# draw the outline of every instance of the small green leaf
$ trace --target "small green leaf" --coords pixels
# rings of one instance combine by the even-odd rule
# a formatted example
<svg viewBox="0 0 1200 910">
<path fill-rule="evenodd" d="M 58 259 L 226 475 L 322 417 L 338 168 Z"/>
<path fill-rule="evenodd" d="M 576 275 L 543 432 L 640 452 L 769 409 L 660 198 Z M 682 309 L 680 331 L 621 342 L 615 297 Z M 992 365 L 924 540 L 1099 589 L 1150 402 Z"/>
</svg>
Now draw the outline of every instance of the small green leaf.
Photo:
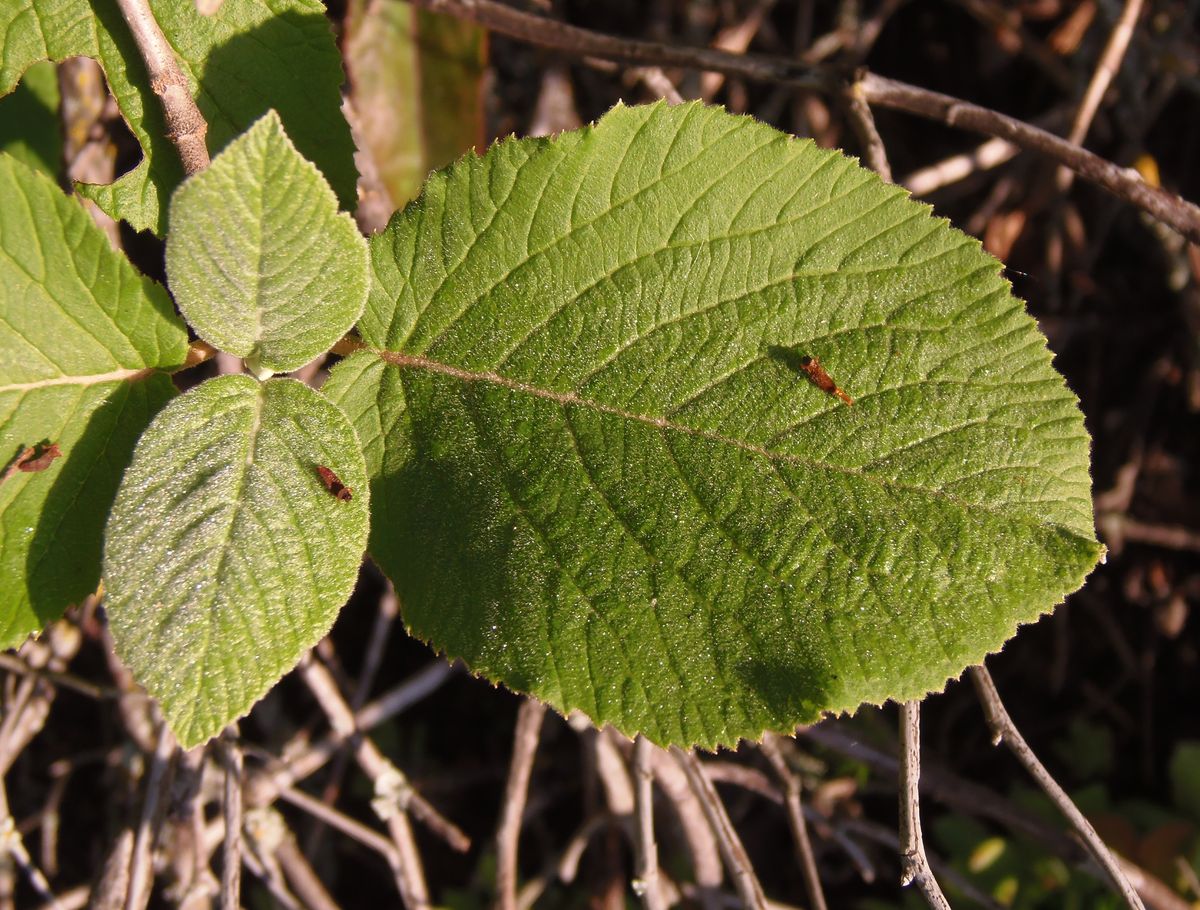
<svg viewBox="0 0 1200 910">
<path fill-rule="evenodd" d="M 1102 551 L 1093 536 L 1086 434 L 1076 400 L 1053 369 L 1044 339 L 980 245 L 847 158 L 721 110 L 694 105 L 615 108 L 595 126 L 550 140 L 507 141 L 431 177 L 423 195 L 371 241 L 373 286 L 359 332 L 371 349 L 339 364 L 325 389 L 360 428 L 373 479 L 372 555 L 397 586 L 410 630 L 491 679 L 660 742 L 716 746 L 888 698 L 909 699 L 939 688 L 1077 588 Z"/>
<path fill-rule="evenodd" d="M 151 0 L 152 10 L 181 65 L 209 127 L 207 145 L 215 154 L 269 109 L 277 109 L 301 152 L 320 167 L 346 208 L 354 205 L 356 175 L 350 131 L 341 113 L 342 64 L 323 5 L 319 0 L 224 0 L 213 15 L 201 15 L 194 0 Z M 0 3 L 0 34 L 4 48 L 0 60 L 0 97 L 13 90 L 25 69 L 39 60 L 86 56 L 99 60 L 122 115 L 141 146 L 145 157 L 136 167 L 109 185 L 80 185 L 76 188 L 114 218 L 123 219 L 139 230 L 165 231 L 167 198 L 183 176 L 178 155 L 168 139 L 160 103 L 150 88 L 145 66 L 114 0 L 20 0 Z"/>
<path fill-rule="evenodd" d="M 187 334 L 164 289 L 137 273 L 123 256 L 113 250 L 88 213 L 48 178 L 9 156 L 0 153 L 0 475 L 0 648 L 13 646 L 98 588 L 103 524 L 139 434 L 175 390 L 165 371 L 180 367 L 187 353 Z M 24 451 L 40 444 L 56 444 L 63 456 L 38 472 L 18 471 L 14 465 Z"/>
<path fill-rule="evenodd" d="M 231 144 L 205 170 L 189 178 L 172 197 L 166 255 L 169 283 L 181 312 L 202 338 L 224 351 L 247 359 L 253 367 L 282 372 L 296 369 L 330 348 L 358 319 L 366 302 L 368 257 L 366 244 L 350 215 L 338 212 L 336 198 L 315 167 L 298 154 L 272 111 Z"/>
<path fill-rule="evenodd" d="M 167 721 L 185 748 L 202 743 L 250 709 L 328 630 L 353 587 L 368 533 L 368 489 L 362 455 L 354 431 L 343 414 L 320 394 L 291 379 L 262 382 L 234 374 L 203 383 L 166 406 L 142 436 L 114 504 L 105 536 L 106 603 L 116 649 L 138 681 L 160 701 Z M 326 468 L 348 488 L 350 498 L 339 498 L 323 483 L 319 468 Z"/>
</svg>

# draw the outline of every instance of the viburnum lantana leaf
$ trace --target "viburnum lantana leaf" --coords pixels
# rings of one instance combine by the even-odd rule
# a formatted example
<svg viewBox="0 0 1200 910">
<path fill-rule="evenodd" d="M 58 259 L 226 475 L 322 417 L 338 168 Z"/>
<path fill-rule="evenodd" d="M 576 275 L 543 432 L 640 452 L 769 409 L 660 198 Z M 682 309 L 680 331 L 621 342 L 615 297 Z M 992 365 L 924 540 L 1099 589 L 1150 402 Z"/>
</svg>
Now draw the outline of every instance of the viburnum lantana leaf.
<svg viewBox="0 0 1200 910">
<path fill-rule="evenodd" d="M 299 150 L 321 169 L 346 207 L 354 204 L 356 175 L 350 131 L 341 113 L 341 61 L 322 2 L 312 0 L 224 0 L 210 16 L 200 13 L 194 0 L 151 0 L 150 6 L 193 89 L 199 109 L 208 123 L 207 146 L 215 154 L 270 108 L 278 110 Z M 150 88 L 145 66 L 114 0 L 16 0 L 0 3 L 0 33 L 4 42 L 0 60 L 0 97 L 13 90 L 27 67 L 40 60 L 86 56 L 99 60 L 122 115 L 144 151 L 142 162 L 110 185 L 77 185 L 77 189 L 114 218 L 124 219 L 139 230 L 165 231 L 167 198 L 183 176 L 177 151 L 171 146 L 160 104 Z"/>
<path fill-rule="evenodd" d="M 370 348 L 339 365 L 326 389 L 360 429 L 373 481 L 372 555 L 395 582 L 410 631 L 495 681 L 659 742 L 716 746 L 888 698 L 909 699 L 940 687 L 1078 587 L 1101 553 L 1092 530 L 1087 438 L 1076 400 L 1053 369 L 1044 339 L 980 245 L 848 158 L 722 110 L 692 105 L 616 108 L 590 128 L 546 140 L 507 141 L 431 177 L 423 196 L 371 241 L 373 287 L 359 331 Z"/>
<path fill-rule="evenodd" d="M 167 372 L 184 364 L 188 337 L 164 289 L 142 276 L 117 252 L 78 201 L 67 197 L 51 179 L 0 153 L 0 459 L 0 647 L 13 646 L 98 588 L 103 524 L 139 434 L 175 391 Z M 28 470 L 51 444 L 62 454 L 39 470 Z"/>
<path fill-rule="evenodd" d="M 275 113 L 271 111 L 231 144 L 205 170 L 188 178 L 172 197 L 166 255 L 169 283 L 180 310 L 200 336 L 223 351 L 245 358 L 253 370 L 293 371 L 329 349 L 356 321 L 364 309 L 368 284 L 367 246 L 350 215 L 337 211 L 337 199 L 317 169 L 295 150 Z"/>
<path fill-rule="evenodd" d="M 369 495 L 361 448 L 345 416 L 319 393 L 292 379 L 276 379 L 263 383 L 239 374 L 209 380 L 168 404 L 144 433 L 120 487 L 106 530 L 104 556 L 107 608 L 116 651 L 148 692 L 159 699 L 167 721 L 185 748 L 202 743 L 251 708 L 329 629 L 352 589 L 367 537 Z"/>
</svg>

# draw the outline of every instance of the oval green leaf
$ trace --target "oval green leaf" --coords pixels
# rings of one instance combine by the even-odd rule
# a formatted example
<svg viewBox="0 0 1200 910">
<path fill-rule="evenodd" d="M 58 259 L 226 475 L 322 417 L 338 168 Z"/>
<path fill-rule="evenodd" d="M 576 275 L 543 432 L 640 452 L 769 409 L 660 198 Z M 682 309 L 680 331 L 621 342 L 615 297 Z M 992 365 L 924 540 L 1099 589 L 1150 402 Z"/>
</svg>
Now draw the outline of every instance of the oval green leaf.
<svg viewBox="0 0 1200 910">
<path fill-rule="evenodd" d="M 395 582 L 410 630 L 490 679 L 658 742 L 713 747 L 889 698 L 910 699 L 941 687 L 1078 587 L 1101 553 L 1092 531 L 1087 438 L 1076 400 L 1053 369 L 1044 339 L 980 245 L 847 158 L 744 118 L 696 105 L 615 108 L 593 127 L 550 140 L 508 141 L 432 177 L 422 197 L 372 240 L 373 290 L 359 331 L 373 350 L 339 364 L 326 390 L 354 419 L 366 448 L 376 504 L 370 553 Z"/>
<path fill-rule="evenodd" d="M 361 316 L 367 295 L 368 248 L 350 215 L 338 212 L 336 197 L 316 168 L 297 153 L 274 112 L 270 112 L 230 145 L 204 170 L 183 183 L 172 198 L 166 256 L 169 283 L 180 310 L 202 338 L 224 351 L 247 359 L 254 370 L 293 371 L 327 350 Z"/>
<path fill-rule="evenodd" d="M 354 585 L 367 536 L 369 496 L 363 458 L 355 432 L 339 409 L 300 382 L 281 378 L 264 383 L 233 374 L 206 382 L 166 406 L 143 435 L 123 480 L 107 526 L 104 559 L 107 608 L 116 650 L 142 685 L 159 700 L 168 723 L 185 748 L 202 743 L 244 713 L 328 631 Z M 324 482 L 320 468 L 330 471 L 348 491 L 340 499 Z"/>
<path fill-rule="evenodd" d="M 188 336 L 164 289 L 135 271 L 76 200 L 66 196 L 53 180 L 0 153 L 0 580 L 0 649 L 14 646 L 96 590 L 99 582 L 104 522 L 140 432 L 175 391 L 167 372 L 184 363 Z M 19 469 L 23 452 L 56 445 L 62 456 L 36 472 Z"/>
</svg>

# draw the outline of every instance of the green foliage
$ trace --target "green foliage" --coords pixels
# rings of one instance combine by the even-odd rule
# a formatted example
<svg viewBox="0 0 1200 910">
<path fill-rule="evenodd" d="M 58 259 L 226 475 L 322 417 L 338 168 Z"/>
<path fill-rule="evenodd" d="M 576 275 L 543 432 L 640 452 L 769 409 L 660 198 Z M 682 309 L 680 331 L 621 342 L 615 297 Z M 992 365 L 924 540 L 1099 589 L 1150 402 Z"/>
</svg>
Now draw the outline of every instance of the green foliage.
<svg viewBox="0 0 1200 910">
<path fill-rule="evenodd" d="M 1169 770 L 1172 797 L 1174 805 L 1194 820 L 1200 822 L 1200 741 L 1184 740 L 1177 744 L 1171 756 Z"/>
<path fill-rule="evenodd" d="M 369 497 L 364 463 L 352 426 L 321 394 L 289 378 L 260 383 L 247 376 L 226 376 L 206 382 L 166 406 L 142 436 L 113 506 L 106 534 L 104 564 L 110 625 L 118 653 L 149 693 L 159 699 L 168 722 L 185 748 L 204 742 L 246 711 L 327 632 L 353 587 L 367 535 Z M 323 486 L 317 467 L 330 468 L 354 493 L 350 500 L 339 499 Z"/>
<path fill-rule="evenodd" d="M 56 67 L 47 60 L 29 67 L 15 91 L 0 100 L 0 152 L 7 152 L 20 161 L 53 177 L 59 173 L 62 139 L 58 116 L 59 94 Z"/>
<path fill-rule="evenodd" d="M 278 111 L 297 147 L 324 172 L 345 207 L 353 204 L 356 178 L 350 132 L 340 112 L 342 71 L 339 55 L 320 0 L 225 0 L 211 17 L 198 13 L 194 0 L 152 0 L 151 6 L 190 83 L 202 114 L 209 124 L 208 148 L 215 153 L 272 107 Z M 138 230 L 165 231 L 167 197 L 183 175 L 177 154 L 170 144 L 158 99 L 151 92 L 144 66 L 114 0 L 21 0 L 0 4 L 0 35 L 4 36 L 4 52 L 0 60 L 0 97 L 12 91 L 25 70 L 39 60 L 61 61 L 72 56 L 88 56 L 100 61 L 122 114 L 144 151 L 140 165 L 110 185 L 79 185 L 78 190 L 115 218 L 126 220 Z"/>
<path fill-rule="evenodd" d="M 373 286 L 359 330 L 369 347 L 335 369 L 326 391 L 352 416 L 366 449 L 375 505 L 370 551 L 399 589 L 410 631 L 491 679 L 661 743 L 717 745 L 889 698 L 913 698 L 940 687 L 1075 589 L 1101 553 L 1092 531 L 1087 438 L 1075 399 L 1052 368 L 1044 340 L 980 246 L 845 157 L 710 107 L 617 107 L 593 127 L 549 140 L 506 141 L 431 178 L 423 196 L 371 241 Z M 817 358 L 856 401 L 850 406 L 807 379 L 805 358 Z"/>
<path fill-rule="evenodd" d="M 272 111 L 226 148 L 206 170 L 188 179 L 172 197 L 166 256 L 170 285 L 180 310 L 201 337 L 228 353 L 246 358 L 251 368 L 282 372 L 296 369 L 328 350 L 359 318 L 365 304 L 368 286 L 366 245 L 351 216 L 337 211 L 337 199 L 318 171 L 297 152 Z"/>
<path fill-rule="evenodd" d="M 95 590 L 99 582 L 102 529 L 118 483 L 141 431 L 175 391 L 166 372 L 183 365 L 187 336 L 163 289 L 135 272 L 124 257 L 111 249 L 105 236 L 76 200 L 67 198 L 49 178 L 0 153 L 0 457 L 9 469 L 24 450 L 42 443 L 55 443 L 64 455 L 39 473 L 6 472 L 0 491 L 0 645 L 10 648 Z"/>
</svg>

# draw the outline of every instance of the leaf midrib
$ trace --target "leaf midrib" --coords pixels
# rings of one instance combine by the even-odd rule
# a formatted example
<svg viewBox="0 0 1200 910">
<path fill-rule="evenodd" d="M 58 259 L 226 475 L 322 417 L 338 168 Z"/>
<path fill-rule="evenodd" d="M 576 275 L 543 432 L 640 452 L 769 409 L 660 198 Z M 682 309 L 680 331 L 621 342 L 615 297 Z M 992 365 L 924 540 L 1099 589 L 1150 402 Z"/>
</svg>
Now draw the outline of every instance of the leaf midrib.
<svg viewBox="0 0 1200 910">
<path fill-rule="evenodd" d="M 490 371 L 473 371 L 417 355 L 382 349 L 369 349 L 382 360 L 401 369 L 414 369 L 446 376 L 468 383 L 484 383 L 557 403 L 564 407 L 578 407 L 715 443 L 734 447 L 774 463 L 786 463 L 861 479 L 889 492 L 917 493 L 938 499 L 965 511 L 990 514 L 1008 521 L 1032 527 L 1046 528 L 1085 542 L 1091 539 L 1076 529 L 1057 521 L 1037 521 L 988 505 L 965 500 L 938 489 L 893 480 L 851 467 L 783 452 L 774 451 L 742 440 L 689 426 L 664 418 L 641 414 L 582 397 L 574 393 L 544 388 Z"/>
</svg>

